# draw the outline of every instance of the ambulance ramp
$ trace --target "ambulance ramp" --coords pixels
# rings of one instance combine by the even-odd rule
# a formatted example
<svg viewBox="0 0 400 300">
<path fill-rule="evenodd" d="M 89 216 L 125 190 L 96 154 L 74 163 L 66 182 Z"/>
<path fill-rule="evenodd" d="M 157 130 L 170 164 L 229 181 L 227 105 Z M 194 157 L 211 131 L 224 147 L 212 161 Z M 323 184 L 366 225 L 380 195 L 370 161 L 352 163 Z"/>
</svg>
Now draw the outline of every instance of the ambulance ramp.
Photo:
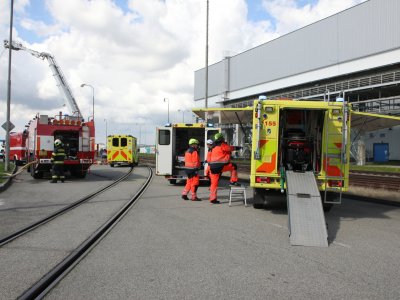
<svg viewBox="0 0 400 300">
<path fill-rule="evenodd" d="M 290 244 L 295 245 L 328 247 L 327 232 L 324 214 L 320 193 L 318 189 L 317 183 L 313 172 L 300 173 L 291 171 L 287 171 L 286 174 L 287 196 L 289 224 Z"/>
</svg>

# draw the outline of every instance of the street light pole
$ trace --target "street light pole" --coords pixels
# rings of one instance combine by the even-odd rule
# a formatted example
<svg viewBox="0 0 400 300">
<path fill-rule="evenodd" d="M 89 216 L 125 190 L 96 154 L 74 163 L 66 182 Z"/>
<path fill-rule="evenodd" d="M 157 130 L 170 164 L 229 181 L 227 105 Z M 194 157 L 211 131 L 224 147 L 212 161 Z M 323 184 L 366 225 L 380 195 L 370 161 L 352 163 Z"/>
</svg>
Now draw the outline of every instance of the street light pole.
<svg viewBox="0 0 400 300">
<path fill-rule="evenodd" d="M 5 160 L 4 169 L 7 173 L 9 170 L 9 163 L 10 143 L 10 133 L 11 129 L 10 124 L 11 126 L 10 117 L 11 93 L 11 70 L 12 46 L 12 39 L 13 17 L 13 12 L 14 2 L 15 1 L 11 0 L 10 15 L 10 22 L 9 41 L 10 45 L 9 50 L 8 74 L 7 100 L 6 126 L 6 139 Z"/>
<path fill-rule="evenodd" d="M 105 127 L 106 125 L 105 130 L 106 134 L 105 138 L 106 136 L 105 142 L 106 148 L 107 146 L 108 133 L 107 128 L 107 119 L 104 119 L 105 123 Z"/>
<path fill-rule="evenodd" d="M 164 98 L 164 102 L 167 102 L 168 104 L 168 119 L 167 123 L 169 123 L 169 99 L 168 98 Z"/>
<path fill-rule="evenodd" d="M 140 145 L 141 137 L 141 125 L 143 125 L 139 123 L 135 123 L 135 125 L 139 126 L 139 136 L 138 145 Z"/>
<path fill-rule="evenodd" d="M 209 50 L 208 39 L 209 21 L 209 0 L 207 0 L 206 13 L 206 53 L 205 57 L 206 55 L 205 61 L 206 59 L 205 74 L 205 108 L 208 108 L 208 54 Z"/>
<path fill-rule="evenodd" d="M 92 88 L 92 98 L 93 112 L 92 117 L 94 122 L 94 87 L 92 85 L 83 83 L 82 85 L 81 83 L 81 87 L 88 86 Z"/>
<path fill-rule="evenodd" d="M 184 110 L 178 109 L 178 112 L 182 112 L 182 122 L 185 123 L 184 118 L 184 116 L 185 112 L 189 112 L 189 110 Z"/>
</svg>

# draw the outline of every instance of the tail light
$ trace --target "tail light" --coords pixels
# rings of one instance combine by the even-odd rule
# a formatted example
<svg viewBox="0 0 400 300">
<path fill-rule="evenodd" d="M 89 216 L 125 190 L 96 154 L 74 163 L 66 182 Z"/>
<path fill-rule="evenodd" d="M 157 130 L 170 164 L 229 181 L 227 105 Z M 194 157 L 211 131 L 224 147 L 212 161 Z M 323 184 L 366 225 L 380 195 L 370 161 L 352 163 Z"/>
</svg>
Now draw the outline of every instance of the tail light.
<svg viewBox="0 0 400 300">
<path fill-rule="evenodd" d="M 328 180 L 328 186 L 333 187 L 343 187 L 343 182 L 341 181 L 332 180 Z"/>
<path fill-rule="evenodd" d="M 256 182 L 259 183 L 271 183 L 271 178 L 269 177 L 262 177 L 256 176 Z"/>
</svg>

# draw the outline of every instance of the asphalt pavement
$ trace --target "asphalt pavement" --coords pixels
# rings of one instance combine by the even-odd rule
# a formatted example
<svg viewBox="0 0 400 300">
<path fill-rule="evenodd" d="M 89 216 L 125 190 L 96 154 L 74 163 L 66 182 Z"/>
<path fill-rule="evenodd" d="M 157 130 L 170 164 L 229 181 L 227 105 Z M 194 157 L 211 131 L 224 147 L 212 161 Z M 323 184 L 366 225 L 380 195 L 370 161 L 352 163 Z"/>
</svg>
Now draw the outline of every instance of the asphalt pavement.
<svg viewBox="0 0 400 300">
<path fill-rule="evenodd" d="M 219 190 L 219 199 L 224 203 L 212 206 L 208 201 L 194 202 L 181 200 L 180 195 L 183 185 L 172 186 L 162 177 L 155 177 L 150 187 L 126 216 L 95 249 L 86 256 L 48 296 L 49 299 L 294 299 L 399 299 L 398 279 L 400 275 L 400 208 L 389 206 L 344 199 L 342 205 L 336 206 L 326 215 L 330 243 L 328 248 L 290 246 L 287 225 L 287 213 L 285 205 L 275 210 L 256 210 L 251 207 L 245 207 L 240 200 L 231 207 L 227 206 L 229 189 Z M 199 187 L 199 197 L 206 199 L 208 195 L 208 187 Z M 252 195 L 249 187 L 248 195 Z"/>
</svg>

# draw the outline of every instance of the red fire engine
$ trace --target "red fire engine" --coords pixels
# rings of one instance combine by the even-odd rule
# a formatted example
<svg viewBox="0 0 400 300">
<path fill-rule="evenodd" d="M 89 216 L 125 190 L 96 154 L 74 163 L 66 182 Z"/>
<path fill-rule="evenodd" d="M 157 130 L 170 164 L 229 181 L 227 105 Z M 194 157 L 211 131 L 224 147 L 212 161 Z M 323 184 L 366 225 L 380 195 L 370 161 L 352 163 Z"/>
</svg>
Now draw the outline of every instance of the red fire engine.
<svg viewBox="0 0 400 300">
<path fill-rule="evenodd" d="M 26 130 L 22 132 L 11 132 L 10 135 L 10 148 L 9 159 L 14 162 L 14 164 L 18 165 L 22 165 L 26 163 L 27 161 L 27 147 L 26 143 L 28 135 L 28 133 Z"/>
<path fill-rule="evenodd" d="M 80 118 L 72 116 L 64 115 L 60 114 L 55 117 L 49 117 L 46 115 L 38 115 L 29 123 L 28 132 L 29 132 L 27 145 L 29 154 L 28 161 L 31 162 L 36 161 L 28 168 L 34 178 L 42 178 L 44 172 L 49 172 L 51 168 L 51 156 L 54 149 L 54 141 L 59 138 L 63 143 L 67 158 L 64 160 L 64 169 L 70 172 L 72 176 L 81 178 L 85 177 L 88 169 L 93 162 L 95 153 L 95 144 L 94 136 L 95 132 L 94 125 L 94 121 L 84 122 Z"/>
<path fill-rule="evenodd" d="M 27 161 L 31 164 L 28 169 L 34 178 L 42 178 L 44 172 L 50 171 L 51 167 L 51 158 L 54 147 L 54 140 L 59 139 L 63 142 L 65 151 L 67 157 L 64 162 L 64 169 L 70 172 L 72 176 L 78 177 L 82 178 L 86 176 L 88 169 L 94 161 L 95 149 L 95 130 L 93 118 L 85 122 L 66 79 L 51 53 L 39 52 L 26 48 L 20 43 L 4 41 L 4 46 L 13 50 L 24 50 L 36 57 L 47 61 L 59 88 L 71 110 L 72 115 L 63 115 L 60 111 L 60 114 L 54 117 L 37 114 L 34 119 L 29 122 L 27 131 L 28 133 L 27 141 L 28 155 Z"/>
</svg>

